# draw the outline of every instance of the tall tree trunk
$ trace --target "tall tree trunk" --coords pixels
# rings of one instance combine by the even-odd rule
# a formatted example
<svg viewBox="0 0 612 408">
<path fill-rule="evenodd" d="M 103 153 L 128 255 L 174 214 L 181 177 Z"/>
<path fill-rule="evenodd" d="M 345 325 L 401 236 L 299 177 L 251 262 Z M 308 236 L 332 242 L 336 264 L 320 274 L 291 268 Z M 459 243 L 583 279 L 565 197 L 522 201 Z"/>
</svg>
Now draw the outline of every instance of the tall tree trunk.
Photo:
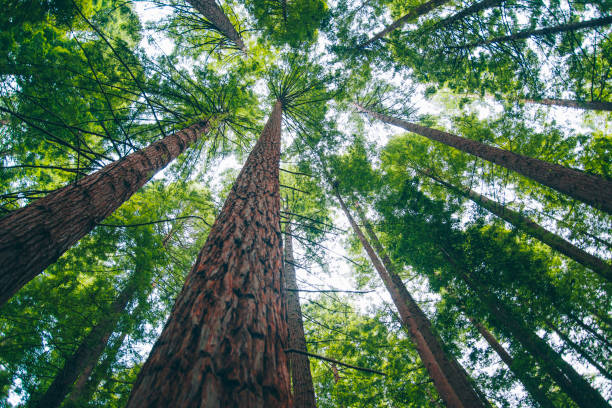
<svg viewBox="0 0 612 408">
<path fill-rule="evenodd" d="M 489 407 L 488 403 L 482 399 L 469 380 L 464 370 L 450 357 L 446 354 L 439 340 L 432 330 L 430 322 L 418 306 L 415 300 L 411 297 L 387 256 L 383 256 L 388 264 L 386 270 L 372 247 L 350 213 L 337 189 L 335 194 L 344 212 L 390 294 L 400 314 L 403 324 L 408 331 L 427 370 L 438 392 L 448 407 L 461 407 L 466 408 Z M 379 250 L 383 250 L 379 242 L 374 240 L 374 244 Z M 371 228 L 368 223 L 365 228 Z"/>
<path fill-rule="evenodd" d="M 289 407 L 291 400 L 289 375 L 284 351 L 287 345 L 287 327 L 283 317 L 281 239 L 280 225 L 279 168 L 282 105 L 277 101 L 258 142 L 249 156 L 230 193 L 178 297 L 168 321 L 135 382 L 127 407 L 135 408 L 150 407 Z"/>
<path fill-rule="evenodd" d="M 461 137 L 445 132 L 411 123 L 406 121 L 368 110 L 360 105 L 354 104 L 358 109 L 383 122 L 397 126 L 430 139 L 447 145 L 499 165 L 523 175 L 540 183 L 579 200 L 608 213 L 612 214 L 612 182 L 602 178 L 573 169 L 515 153 L 466 138 Z"/>
<path fill-rule="evenodd" d="M 565 99 L 545 98 L 540 99 L 522 99 L 522 101 L 529 103 L 534 103 L 549 106 L 556 106 L 587 110 L 593 110 L 612 111 L 612 102 L 602 101 L 580 101 Z"/>
<path fill-rule="evenodd" d="M 577 247 L 560 236 L 549 231 L 529 218 L 494 201 L 468 188 L 458 187 L 443 180 L 436 176 L 430 170 L 416 170 L 419 172 L 460 195 L 466 197 L 487 210 L 545 244 L 562 254 L 592 270 L 603 278 L 612 281 L 612 266 L 601 259 Z"/>
<path fill-rule="evenodd" d="M 515 367 L 514 360 L 510 355 L 498 341 L 491 332 L 485 328 L 483 324 L 471 318 L 469 319 L 489 345 L 506 365 L 513 374 L 523 385 L 533 399 L 542 408 L 555 408 L 554 404 L 548 397 L 545 391 L 539 388 L 538 381 L 522 369 Z"/>
<path fill-rule="evenodd" d="M 448 263 L 453 266 L 461 278 L 478 297 L 488 309 L 491 322 L 502 332 L 519 342 L 523 348 L 529 352 L 540 367 L 545 372 L 553 379 L 562 391 L 566 394 L 581 408 L 610 408 L 609 404 L 605 400 L 591 385 L 544 340 L 538 336 L 523 323 L 521 318 L 507 306 L 489 294 L 486 288 L 472 280 L 469 276 L 448 253 L 444 248 L 440 248 Z"/>
<path fill-rule="evenodd" d="M 418 18 L 447 3 L 450 0 L 432 0 L 410 9 L 407 13 L 379 32 L 375 34 L 375 35 L 358 46 L 358 48 L 364 48 L 379 40 L 396 29 L 400 28 L 408 22 Z"/>
<path fill-rule="evenodd" d="M 246 53 L 247 51 L 243 41 L 240 35 L 236 30 L 229 19 L 225 14 L 221 7 L 217 4 L 215 0 L 188 0 L 188 2 L 210 22 L 217 28 L 217 30 L 228 38 L 242 51 Z"/>
<path fill-rule="evenodd" d="M 299 294 L 295 274 L 292 239 L 291 235 L 292 231 L 290 221 L 286 225 L 285 235 L 284 262 L 284 274 L 286 285 L 287 312 L 288 322 L 289 346 L 290 349 L 307 352 L 301 309 L 299 299 Z M 289 355 L 290 371 L 293 388 L 294 408 L 316 408 L 315 396 L 309 360 L 307 356 L 299 353 L 292 353 Z"/>
<path fill-rule="evenodd" d="M 98 324 L 94 326 L 81 342 L 79 346 L 73 354 L 65 360 L 63 367 L 56 375 L 52 383 L 42 397 L 35 402 L 34 407 L 41 408 L 58 408 L 70 392 L 74 383 L 89 367 L 93 369 L 103 352 L 122 315 L 133 298 L 140 272 L 136 270 L 116 300 L 112 303 L 108 312 Z"/>
<path fill-rule="evenodd" d="M 589 28 L 606 26 L 612 24 L 612 16 L 603 17 L 586 21 L 571 23 L 544 28 L 520 31 L 514 34 L 494 38 L 486 40 L 478 41 L 468 44 L 457 46 L 451 48 L 463 48 L 467 49 L 489 44 L 520 40 L 536 36 L 542 36 L 564 32 L 574 31 Z"/>
<path fill-rule="evenodd" d="M 167 136 L 144 149 L 131 154 L 102 168 L 98 171 L 71 184 L 55 191 L 25 207 L 12 212 L 0 220 L 0 306 L 13 296 L 19 289 L 53 263 L 67 250 L 95 227 L 101 221 L 111 214 L 127 200 L 155 174 L 183 152 L 189 146 L 210 130 L 210 121 L 197 123 L 183 130 Z"/>
</svg>

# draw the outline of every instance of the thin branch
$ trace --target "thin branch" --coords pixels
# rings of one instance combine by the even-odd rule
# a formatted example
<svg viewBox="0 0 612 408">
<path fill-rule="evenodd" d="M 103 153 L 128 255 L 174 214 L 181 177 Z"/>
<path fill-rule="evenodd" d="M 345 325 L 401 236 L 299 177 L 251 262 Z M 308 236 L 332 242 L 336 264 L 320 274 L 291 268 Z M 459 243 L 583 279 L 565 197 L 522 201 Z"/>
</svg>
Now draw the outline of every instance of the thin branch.
<svg viewBox="0 0 612 408">
<path fill-rule="evenodd" d="M 314 354 L 299 350 L 293 349 L 286 349 L 285 352 L 288 353 L 295 353 L 300 354 L 319 359 L 325 361 L 357 370 L 376 374 L 385 376 L 388 375 L 383 372 L 367 368 L 361 367 L 356 366 L 345 363 L 326 357 Z"/>
</svg>

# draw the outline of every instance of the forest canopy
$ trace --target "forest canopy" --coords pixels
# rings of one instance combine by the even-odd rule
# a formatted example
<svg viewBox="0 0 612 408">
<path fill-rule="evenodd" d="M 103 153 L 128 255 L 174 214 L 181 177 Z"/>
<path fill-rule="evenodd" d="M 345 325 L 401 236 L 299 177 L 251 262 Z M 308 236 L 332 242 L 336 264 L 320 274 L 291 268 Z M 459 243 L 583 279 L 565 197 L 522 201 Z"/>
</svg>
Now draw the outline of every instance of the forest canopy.
<svg viewBox="0 0 612 408">
<path fill-rule="evenodd" d="M 0 399 L 0 406 L 33 408 L 138 407 L 478 407 L 605 408 L 612 403 L 612 7 L 610 1 L 536 0 L 158 0 L 0 0 Z"/>
</svg>

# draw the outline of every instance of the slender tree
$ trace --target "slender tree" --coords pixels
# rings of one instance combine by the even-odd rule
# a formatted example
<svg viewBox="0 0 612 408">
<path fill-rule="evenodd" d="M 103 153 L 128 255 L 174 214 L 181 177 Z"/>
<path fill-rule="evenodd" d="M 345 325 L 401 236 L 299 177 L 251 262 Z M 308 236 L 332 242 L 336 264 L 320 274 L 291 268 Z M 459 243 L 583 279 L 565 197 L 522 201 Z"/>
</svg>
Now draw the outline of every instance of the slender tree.
<svg viewBox="0 0 612 408">
<path fill-rule="evenodd" d="M 299 350 L 308 353 L 305 337 L 298 289 L 296 280 L 293 254 L 292 231 L 290 218 L 285 228 L 284 267 L 285 286 L 286 290 L 288 330 L 289 338 L 289 348 L 293 350 Z M 306 355 L 298 353 L 291 353 L 289 356 L 290 372 L 292 381 L 294 401 L 293 408 L 316 408 L 316 402 L 309 360 Z"/>
<path fill-rule="evenodd" d="M 411 296 L 387 257 L 388 266 L 392 269 L 385 269 L 378 256 L 353 218 L 338 190 L 335 188 L 335 195 L 342 209 L 349 221 L 390 294 L 399 312 L 403 324 L 411 336 L 424 364 L 428 371 L 439 394 L 449 407 L 488 407 L 489 405 L 474 388 L 462 367 L 446 354 L 439 340 L 433 332 L 429 321 Z"/>
<path fill-rule="evenodd" d="M 445 4 L 450 0 L 431 0 L 427 2 L 410 9 L 407 13 L 389 25 L 369 39 L 358 46 L 358 48 L 364 48 L 374 43 L 388 35 L 391 32 L 403 26 L 409 22 L 420 17 Z"/>
<path fill-rule="evenodd" d="M 523 30 L 512 34 L 474 42 L 468 44 L 456 46 L 451 48 L 462 48 L 467 49 L 490 44 L 508 42 L 530 38 L 530 37 L 543 36 L 565 32 L 577 31 L 583 29 L 601 27 L 612 24 L 612 16 L 607 16 L 580 22 L 570 23 L 554 26 L 528 30 Z"/>
<path fill-rule="evenodd" d="M 545 98 L 540 99 L 523 99 L 524 102 L 533 103 L 549 106 L 556 106 L 587 110 L 591 110 L 612 111 L 612 102 L 602 101 L 580 101 L 565 99 Z"/>
<path fill-rule="evenodd" d="M 470 199 L 477 204 L 504 220 L 547 245 L 553 249 L 583 265 L 592 270 L 603 278 L 612 281 L 612 266 L 601 259 L 577 247 L 560 236 L 549 231 L 524 215 L 484 196 L 468 188 L 458 187 L 445 181 L 433 174 L 429 169 L 424 170 L 416 170 L 454 192 Z"/>
<path fill-rule="evenodd" d="M 282 267 L 280 222 L 279 169 L 282 103 L 277 101 L 260 137 L 237 179 L 194 265 L 176 302 L 171 315 L 135 383 L 127 407 L 288 407 L 290 403 L 290 381 L 285 354 L 287 330 L 282 311 Z"/>
<path fill-rule="evenodd" d="M 603 211 L 612 214 L 612 181 L 573 169 L 525 156 L 446 132 L 412 123 L 367 109 L 359 104 L 354 104 L 358 109 L 383 122 L 397 126 L 409 131 L 439 142 L 499 165 L 523 175 L 551 188 L 575 198 Z"/>
<path fill-rule="evenodd" d="M 122 204 L 159 171 L 165 167 L 188 147 L 211 130 L 212 119 L 192 125 L 176 133 L 169 135 L 145 148 L 108 165 L 96 172 L 60 189 L 55 191 L 25 207 L 14 211 L 0 220 L 0 306 L 12 297 L 24 285 L 39 274 Z"/>
<path fill-rule="evenodd" d="M 240 35 L 236 30 L 229 19 L 225 14 L 221 7 L 217 4 L 215 0 L 188 0 L 191 5 L 207 19 L 223 34 L 233 42 L 234 42 L 239 49 L 245 53 L 248 52 Z"/>
</svg>

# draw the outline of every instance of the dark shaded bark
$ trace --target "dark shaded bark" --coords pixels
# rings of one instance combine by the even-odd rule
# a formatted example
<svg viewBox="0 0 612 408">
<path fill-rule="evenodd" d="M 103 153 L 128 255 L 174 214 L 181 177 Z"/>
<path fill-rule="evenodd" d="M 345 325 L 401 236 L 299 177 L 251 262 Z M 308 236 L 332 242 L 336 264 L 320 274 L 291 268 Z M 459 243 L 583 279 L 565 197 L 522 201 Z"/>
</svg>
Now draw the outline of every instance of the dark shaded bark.
<svg viewBox="0 0 612 408">
<path fill-rule="evenodd" d="M 279 181 L 278 183 L 282 106 L 277 101 L 259 140 L 244 165 L 189 274 L 161 335 L 154 346 L 134 385 L 127 407 L 176 407 L 289 407 L 291 402 L 290 382 L 285 351 L 287 344 L 287 329 L 283 314 Z"/>
<path fill-rule="evenodd" d="M 288 328 L 289 340 L 289 349 L 308 352 L 305 337 L 299 295 L 293 263 L 293 249 L 291 232 L 291 223 L 289 222 L 286 227 L 284 254 L 284 272 L 286 292 Z M 315 395 L 308 356 L 300 353 L 290 353 L 288 357 L 290 366 L 290 371 L 293 389 L 294 408 L 312 408 L 316 407 Z"/>
<path fill-rule="evenodd" d="M 190 145 L 210 130 L 210 122 L 199 122 L 183 130 L 167 136 L 145 148 L 108 165 L 98 171 L 71 184 L 55 191 L 25 207 L 12 212 L 0 220 L 0 306 L 12 297 L 19 289 L 53 263 L 66 251 L 88 233 L 100 222 L 111 214 L 127 200 L 155 174 L 183 152 Z"/>
<path fill-rule="evenodd" d="M 520 31 L 514 34 L 494 38 L 486 40 L 478 41 L 469 44 L 458 46 L 452 48 L 472 48 L 489 44 L 520 40 L 538 36 L 542 36 L 564 32 L 576 31 L 582 29 L 600 27 L 612 24 L 612 15 L 591 20 L 548 27 L 538 29 L 526 30 Z"/>
<path fill-rule="evenodd" d="M 555 406 L 551 400 L 547 396 L 545 391 L 539 388 L 538 380 L 514 365 L 514 360 L 504 348 L 497 340 L 492 333 L 488 330 L 480 323 L 470 318 L 469 319 L 489 345 L 506 365 L 513 374 L 523 385 L 535 402 L 542 408 L 555 408 Z"/>
<path fill-rule="evenodd" d="M 391 32 L 401 27 L 410 21 L 414 20 L 447 3 L 450 0 L 431 0 L 411 9 L 403 16 L 395 21 L 391 24 L 358 46 L 358 48 L 364 48 L 383 38 Z"/>
<path fill-rule="evenodd" d="M 62 368 L 56 375 L 52 383 L 44 394 L 31 406 L 39 408 L 54 408 L 59 407 L 70 392 L 75 381 L 89 370 L 90 374 L 103 352 L 122 315 L 133 298 L 136 289 L 135 284 L 139 275 L 136 270 L 130 280 L 114 302 L 112 303 L 108 312 L 101 321 L 90 330 L 74 353 L 66 359 Z"/>
<path fill-rule="evenodd" d="M 382 246 L 378 241 L 371 226 L 363 216 L 362 221 L 370 234 L 374 245 L 382 256 L 386 265 L 382 264 L 380 259 L 353 218 L 338 191 L 336 189 L 335 194 L 344 212 L 390 294 L 399 312 L 403 324 L 410 335 L 421 358 L 438 392 L 448 407 L 462 407 L 467 408 L 486 407 L 490 406 L 474 388 L 462 367 L 451 357 L 445 352 L 438 338 L 433 332 L 430 322 L 408 292 L 388 257 L 384 254 Z"/>
<path fill-rule="evenodd" d="M 524 324 L 522 319 L 506 305 L 488 293 L 486 288 L 472 280 L 469 276 L 448 253 L 445 249 L 440 248 L 445 258 L 467 285 L 478 297 L 488 309 L 490 322 L 501 332 L 518 341 L 525 350 L 529 352 L 540 368 L 552 378 L 561 390 L 566 394 L 581 408 L 609 408 L 609 404 L 605 400 L 591 385 L 544 340 L 538 336 Z"/>
<path fill-rule="evenodd" d="M 583 202 L 608 213 L 612 214 L 612 181 L 573 169 L 515 153 L 466 138 L 460 137 L 450 133 L 418 125 L 369 110 L 355 103 L 358 109 L 379 120 L 455 148 L 506 168 Z"/>
<path fill-rule="evenodd" d="M 529 103 L 534 103 L 549 106 L 556 106 L 587 110 L 591 110 L 612 111 L 612 102 L 602 101 L 580 101 L 564 99 L 545 98 L 541 99 L 522 99 L 522 101 Z"/>
<path fill-rule="evenodd" d="M 601 259 L 577 247 L 560 236 L 549 231 L 529 218 L 494 201 L 470 189 L 455 186 L 443 180 L 426 170 L 422 171 L 418 171 L 460 195 L 470 199 L 477 204 L 516 227 L 562 254 L 592 270 L 603 278 L 612 281 L 612 266 Z"/>
<path fill-rule="evenodd" d="M 246 53 L 247 51 L 243 41 L 240 35 L 236 30 L 220 6 L 216 2 L 215 0 L 188 0 L 188 2 L 210 22 L 216 27 L 216 29 L 229 39 L 242 51 Z"/>
</svg>

